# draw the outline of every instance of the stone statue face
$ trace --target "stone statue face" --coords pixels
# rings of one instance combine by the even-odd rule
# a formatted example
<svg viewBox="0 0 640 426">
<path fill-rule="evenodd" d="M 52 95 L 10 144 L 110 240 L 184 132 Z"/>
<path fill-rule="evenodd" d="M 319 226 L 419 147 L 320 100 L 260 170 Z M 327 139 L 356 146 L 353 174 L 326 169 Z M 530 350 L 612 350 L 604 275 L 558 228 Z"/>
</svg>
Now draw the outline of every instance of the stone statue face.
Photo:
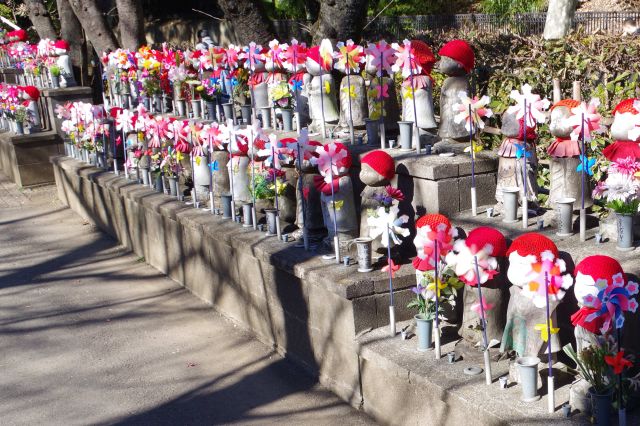
<svg viewBox="0 0 640 426">
<path fill-rule="evenodd" d="M 575 279 L 575 283 L 573 287 L 576 299 L 579 306 L 588 306 L 585 302 L 585 298 L 590 295 L 594 297 L 594 301 L 596 299 L 600 289 L 596 287 L 594 279 L 590 276 L 578 272 L 578 273 Z"/>
<path fill-rule="evenodd" d="M 368 55 L 366 57 L 365 68 L 365 72 L 371 76 L 375 76 L 378 70 L 378 68 L 372 65 L 373 57 L 374 56 Z"/>
<path fill-rule="evenodd" d="M 514 285 L 521 288 L 528 282 L 533 263 L 535 263 L 535 256 L 526 257 L 520 256 L 514 252 L 509 257 L 509 266 L 507 272 L 507 279 Z"/>
<path fill-rule="evenodd" d="M 616 140 L 628 141 L 629 140 L 628 132 L 635 127 L 635 121 L 634 117 L 637 118 L 637 116 L 635 116 L 631 113 L 619 113 L 619 112 L 615 114 L 613 122 L 610 130 L 612 138 Z"/>
<path fill-rule="evenodd" d="M 359 178 L 365 185 L 370 186 L 380 186 L 384 185 L 388 183 L 384 177 L 383 177 L 370 166 L 367 164 L 362 164 L 361 170 L 359 174 Z"/>
<path fill-rule="evenodd" d="M 520 124 L 515 115 L 516 114 L 504 112 L 502 116 L 502 121 L 501 132 L 505 137 L 512 138 L 518 138 L 520 131 Z"/>
<path fill-rule="evenodd" d="M 450 57 L 442 56 L 440 61 L 436 65 L 437 69 L 443 73 L 449 76 L 464 76 L 468 74 L 461 64 L 456 61 Z"/>
<path fill-rule="evenodd" d="M 322 72 L 320 65 L 316 62 L 310 59 L 307 59 L 305 63 L 307 70 L 308 73 L 314 76 L 318 76 L 321 75 L 321 70 Z"/>
<path fill-rule="evenodd" d="M 565 120 L 570 117 L 571 114 L 569 108 L 562 106 L 560 107 L 556 107 L 551 111 L 550 126 L 550 131 L 552 135 L 561 138 L 569 138 L 573 128 L 572 126 L 564 124 Z"/>
</svg>

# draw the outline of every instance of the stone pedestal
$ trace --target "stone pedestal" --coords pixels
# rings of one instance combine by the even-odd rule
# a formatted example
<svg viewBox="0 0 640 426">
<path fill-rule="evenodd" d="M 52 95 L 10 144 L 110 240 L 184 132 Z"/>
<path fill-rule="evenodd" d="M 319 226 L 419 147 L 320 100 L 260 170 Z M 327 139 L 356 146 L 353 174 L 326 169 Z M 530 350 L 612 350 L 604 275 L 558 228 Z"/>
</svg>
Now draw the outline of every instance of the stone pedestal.
<svg viewBox="0 0 640 426">
<path fill-rule="evenodd" d="M 3 83 L 15 85 L 20 83 L 19 80 L 19 75 L 23 74 L 22 70 L 11 68 L 0 68 L 0 81 L 5 82 Z"/>
<path fill-rule="evenodd" d="M 50 183 L 54 182 L 53 168 L 49 160 L 51 156 L 65 153 L 61 138 L 53 132 L 44 132 L 17 136 L 12 133 L 6 132 L 0 134 L 0 171 L 7 176 L 20 187 L 25 187 Z"/>
<path fill-rule="evenodd" d="M 581 207 L 581 199 L 582 195 L 581 186 L 581 173 L 576 171 L 580 163 L 579 157 L 558 158 L 550 157 L 550 187 L 549 196 L 547 204 L 549 208 L 556 209 L 556 201 L 562 198 L 573 198 L 577 201 L 574 204 L 574 209 L 578 211 Z M 593 203 L 591 195 L 592 191 L 588 174 L 585 178 L 585 208 L 589 208 Z"/>
</svg>

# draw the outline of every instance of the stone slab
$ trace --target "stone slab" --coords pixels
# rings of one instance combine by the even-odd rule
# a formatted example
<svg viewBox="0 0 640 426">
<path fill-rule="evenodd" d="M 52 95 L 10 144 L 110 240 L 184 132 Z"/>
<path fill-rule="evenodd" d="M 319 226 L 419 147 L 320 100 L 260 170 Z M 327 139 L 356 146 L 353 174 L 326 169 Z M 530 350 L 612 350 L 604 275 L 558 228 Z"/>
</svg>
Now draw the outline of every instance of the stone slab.
<svg viewBox="0 0 640 426">
<path fill-rule="evenodd" d="M 53 155 L 58 155 L 63 151 L 62 142 L 58 135 L 52 132 L 44 132 L 25 135 L 18 135 L 8 132 L 0 133 L 0 170 L 14 181 L 19 187 L 25 187 L 46 184 L 55 182 L 53 168 L 48 159 Z"/>
</svg>

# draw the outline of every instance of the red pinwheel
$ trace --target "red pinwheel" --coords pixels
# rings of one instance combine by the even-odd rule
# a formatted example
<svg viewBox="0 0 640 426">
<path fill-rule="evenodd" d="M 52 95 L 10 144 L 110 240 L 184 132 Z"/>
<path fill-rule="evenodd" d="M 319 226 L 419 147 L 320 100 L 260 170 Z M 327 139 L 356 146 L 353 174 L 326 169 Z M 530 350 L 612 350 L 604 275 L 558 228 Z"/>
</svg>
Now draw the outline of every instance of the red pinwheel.
<svg viewBox="0 0 640 426">
<path fill-rule="evenodd" d="M 624 369 L 632 367 L 633 363 L 629 360 L 624 357 L 624 350 L 621 350 L 613 356 L 605 355 L 604 359 L 607 364 L 613 368 L 614 374 L 618 375 L 622 373 Z"/>
</svg>

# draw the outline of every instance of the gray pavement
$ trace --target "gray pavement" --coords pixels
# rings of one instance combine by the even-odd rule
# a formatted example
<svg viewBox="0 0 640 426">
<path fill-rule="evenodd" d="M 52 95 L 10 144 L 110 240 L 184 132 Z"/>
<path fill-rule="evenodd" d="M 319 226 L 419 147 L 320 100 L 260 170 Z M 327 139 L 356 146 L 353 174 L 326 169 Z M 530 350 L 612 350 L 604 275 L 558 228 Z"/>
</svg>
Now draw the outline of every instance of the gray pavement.
<svg viewBox="0 0 640 426">
<path fill-rule="evenodd" d="M 223 317 L 181 287 L 126 251 L 57 201 L 53 187 L 19 191 L 0 174 L 0 425 L 21 425 L 146 424 L 150 425 L 269 424 L 355 425 L 372 424 L 370 419 L 344 403 L 286 360 Z"/>
</svg>

